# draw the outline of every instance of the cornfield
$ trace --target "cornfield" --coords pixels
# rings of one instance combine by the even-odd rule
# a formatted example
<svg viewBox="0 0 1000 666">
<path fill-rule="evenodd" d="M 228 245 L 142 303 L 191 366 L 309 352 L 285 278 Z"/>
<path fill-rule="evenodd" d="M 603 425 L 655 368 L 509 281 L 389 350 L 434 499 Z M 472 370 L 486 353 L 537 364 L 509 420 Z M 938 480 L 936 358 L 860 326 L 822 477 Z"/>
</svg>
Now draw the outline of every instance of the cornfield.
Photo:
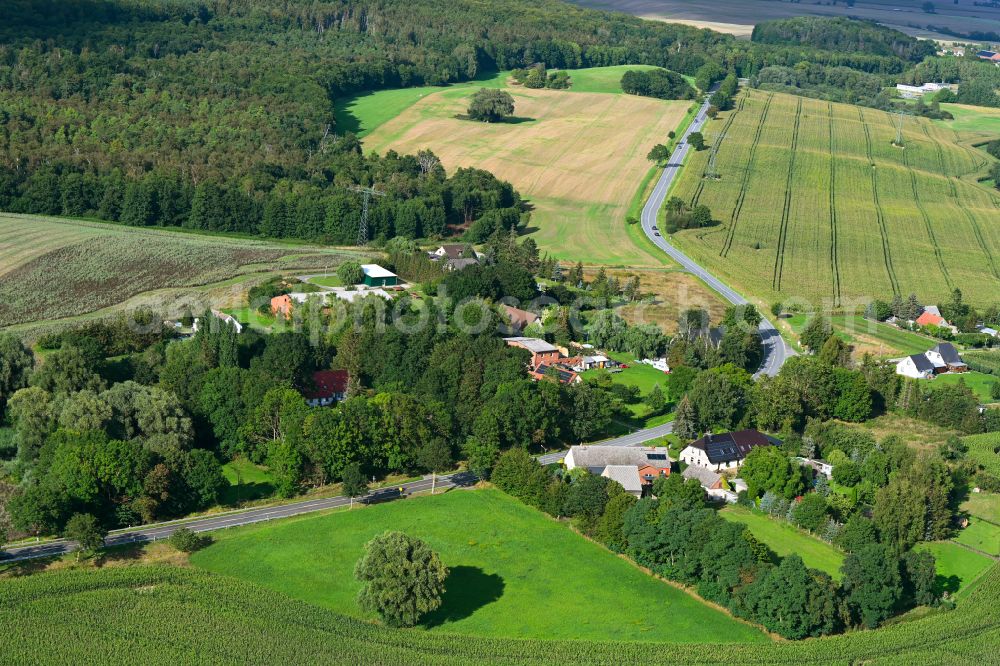
<svg viewBox="0 0 1000 666">
<path fill-rule="evenodd" d="M 118 304 L 141 293 L 167 288 L 200 287 L 251 274 L 295 269 L 324 268 L 339 263 L 343 255 L 313 247 L 293 247 L 251 240 L 240 240 L 31 216 L 0 214 L 0 326 L 80 315 Z"/>
<path fill-rule="evenodd" d="M 680 644 L 665 646 L 643 643 L 612 643 L 475 638 L 410 630 L 394 630 L 350 619 L 238 580 L 187 569 L 137 566 L 86 571 L 62 571 L 0 581 L 0 623 L 4 628 L 3 663 L 123 663 L 168 664 L 184 663 L 493 664 L 810 664 L 927 664 L 992 663 L 1000 635 L 1000 621 L 995 601 L 1000 593 L 1000 566 L 995 566 L 971 595 L 951 611 L 878 629 L 807 641 L 766 644 Z"/>
<path fill-rule="evenodd" d="M 895 146 L 898 118 L 881 111 L 781 94 L 751 90 L 743 93 L 735 108 L 706 126 L 708 144 L 718 144 L 715 168 L 718 178 L 703 178 L 712 150 L 694 153 L 673 193 L 688 202 L 709 205 L 719 226 L 678 232 L 675 237 L 682 249 L 731 284 L 767 301 L 799 297 L 818 305 L 825 303 L 853 310 L 872 297 L 888 300 L 895 294 L 915 293 L 927 303 L 943 299 L 955 287 L 961 288 L 967 300 L 980 305 L 995 301 L 1000 288 L 1000 194 L 976 180 L 985 173 L 989 155 L 971 146 L 981 136 L 961 135 L 926 119 L 909 117 L 903 124 L 903 147 Z"/>
</svg>

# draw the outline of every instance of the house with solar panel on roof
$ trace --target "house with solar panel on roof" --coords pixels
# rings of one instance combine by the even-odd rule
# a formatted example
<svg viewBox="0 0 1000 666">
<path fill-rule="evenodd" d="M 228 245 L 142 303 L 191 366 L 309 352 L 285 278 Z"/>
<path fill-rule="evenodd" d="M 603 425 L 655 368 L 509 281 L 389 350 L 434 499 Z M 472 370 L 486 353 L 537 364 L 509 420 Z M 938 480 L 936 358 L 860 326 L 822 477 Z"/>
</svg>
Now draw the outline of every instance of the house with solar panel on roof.
<svg viewBox="0 0 1000 666">
<path fill-rule="evenodd" d="M 740 431 L 715 434 L 709 433 L 685 447 L 680 453 L 679 460 L 690 466 L 699 466 L 716 472 L 737 469 L 752 449 L 759 446 L 780 445 L 780 441 L 763 434 L 756 430 L 749 429 Z"/>
</svg>

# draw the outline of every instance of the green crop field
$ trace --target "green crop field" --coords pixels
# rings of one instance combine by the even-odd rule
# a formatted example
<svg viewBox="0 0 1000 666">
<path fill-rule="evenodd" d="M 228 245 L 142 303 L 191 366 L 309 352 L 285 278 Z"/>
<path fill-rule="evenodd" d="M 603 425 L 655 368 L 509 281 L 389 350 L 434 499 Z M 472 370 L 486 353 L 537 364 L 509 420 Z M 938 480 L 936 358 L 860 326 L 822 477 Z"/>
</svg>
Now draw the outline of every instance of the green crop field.
<svg viewBox="0 0 1000 666">
<path fill-rule="evenodd" d="M 991 566 L 996 567 L 996 562 L 988 557 L 952 542 L 942 541 L 918 544 L 914 549 L 930 551 L 935 558 L 938 592 L 946 591 L 950 594 L 968 595 L 973 589 L 983 582 L 982 577 Z"/>
<path fill-rule="evenodd" d="M 954 610 L 874 630 L 796 642 L 671 644 L 483 638 L 424 631 L 392 630 L 347 617 L 247 582 L 194 569 L 136 566 L 38 574 L 0 581 L 0 623 L 4 628 L 3 661 L 10 663 L 77 663 L 100 664 L 140 663 L 153 665 L 241 663 L 268 664 L 328 663 L 333 664 L 481 664 L 486 665 L 611 664 L 760 664 L 796 666 L 803 664 L 864 664 L 874 666 L 992 663 L 1000 636 L 996 600 L 1000 592 L 1000 566 L 994 566 Z M 590 614 L 577 611 L 570 622 L 599 622 L 617 606 L 617 602 Z M 572 578 L 575 562 L 561 562 L 558 571 L 565 578 Z M 674 616 L 662 615 L 666 633 L 674 633 Z M 596 582 L 612 590 L 620 584 L 615 578 Z"/>
<path fill-rule="evenodd" d="M 996 380 L 1000 381 L 1000 350 L 996 349 L 990 350 L 974 350 L 962 352 L 963 359 L 974 368 L 984 371 L 988 371 L 996 376 Z"/>
<path fill-rule="evenodd" d="M 964 134 L 920 118 L 907 118 L 903 128 L 904 149 L 891 145 L 896 136 L 895 117 L 881 111 L 749 89 L 741 94 L 734 110 L 722 114 L 704 128 L 710 145 L 721 137 L 715 165 L 720 179 L 703 179 L 711 150 L 694 153 L 673 193 L 689 202 L 708 205 L 720 225 L 703 229 L 681 231 L 673 236 L 683 249 L 734 286 L 768 301 L 798 297 L 816 305 L 832 306 L 859 313 L 867 299 L 915 292 L 925 303 L 940 300 L 958 286 L 972 303 L 992 303 L 1000 286 L 1000 194 L 975 182 L 990 161 L 988 154 L 971 146 L 981 135 Z"/>
<path fill-rule="evenodd" d="M 962 438 L 964 442 L 968 447 L 967 457 L 974 460 L 992 474 L 1000 476 L 1000 433 L 989 433 Z"/>
<path fill-rule="evenodd" d="M 730 505 L 720 511 L 720 515 L 730 521 L 744 523 L 755 537 L 770 547 L 780 558 L 794 553 L 801 557 L 806 566 L 824 571 L 836 579 L 840 578 L 840 568 L 844 559 L 844 554 L 833 546 L 817 538 L 803 532 L 791 525 L 758 513 L 753 513 L 745 507 Z"/>
<path fill-rule="evenodd" d="M 176 288 L 191 291 L 248 276 L 301 268 L 324 267 L 338 263 L 347 253 L 299 245 L 290 245 L 161 230 L 126 227 L 102 223 L 0 213 L 0 327 L 77 316 L 121 304 L 139 295 L 167 290 L 170 298 L 179 298 Z"/>
<path fill-rule="evenodd" d="M 489 491 L 457 491 L 435 497 L 423 497 L 372 507 L 223 532 L 215 544 L 191 557 L 195 566 L 258 583 L 310 603 L 352 616 L 365 617 L 356 606 L 358 586 L 351 573 L 366 541 L 385 530 L 396 529 L 427 540 L 453 571 L 442 608 L 429 619 L 430 630 L 481 636 L 683 642 L 716 641 L 767 641 L 765 634 L 719 612 L 674 587 L 653 578 L 541 514 L 499 492 Z"/>
</svg>

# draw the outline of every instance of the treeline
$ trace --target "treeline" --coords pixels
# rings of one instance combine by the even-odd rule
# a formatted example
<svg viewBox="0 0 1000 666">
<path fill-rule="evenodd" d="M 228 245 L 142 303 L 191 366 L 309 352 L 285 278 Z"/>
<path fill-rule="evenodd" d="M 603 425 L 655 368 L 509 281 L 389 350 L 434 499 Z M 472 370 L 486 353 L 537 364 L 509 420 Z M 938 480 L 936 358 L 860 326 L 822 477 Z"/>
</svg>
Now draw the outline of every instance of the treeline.
<svg viewBox="0 0 1000 666">
<path fill-rule="evenodd" d="M 459 168 L 449 177 L 433 154 L 426 150 L 415 156 L 363 154 L 359 142 L 348 137 L 330 144 L 326 153 L 326 170 L 305 182 L 298 182 L 296 174 L 277 167 L 252 175 L 258 189 L 248 192 L 243 184 L 203 181 L 196 185 L 178 173 L 156 170 L 130 177 L 117 168 L 104 176 L 68 163 L 47 164 L 34 171 L 0 166 L 0 209 L 16 212 L 98 218 L 133 226 L 155 225 L 319 241 L 338 244 L 354 244 L 358 239 L 364 195 L 351 189 L 357 183 L 376 185 L 385 196 L 371 197 L 367 239 L 438 237 L 467 230 L 470 240 L 481 241 L 497 229 L 508 230 L 521 224 L 521 197 L 511 185 L 482 170 Z"/>
<path fill-rule="evenodd" d="M 975 54 L 975 49 L 969 49 L 965 57 L 942 57 L 928 58 L 898 78 L 900 83 L 919 85 L 926 82 L 938 82 L 959 83 L 958 91 L 954 98 L 942 100 L 981 106 L 1000 107 L 1000 96 L 995 92 L 1000 86 L 1000 71 L 992 63 L 980 60 Z"/>
<path fill-rule="evenodd" d="M 756 43 L 785 45 L 789 44 L 800 45 L 832 51 L 858 52 L 882 56 L 890 56 L 917 63 L 936 54 L 936 50 L 933 41 L 918 39 L 896 30 L 872 22 L 838 17 L 809 17 L 803 16 L 762 22 L 755 25 L 751 40 Z"/>
</svg>

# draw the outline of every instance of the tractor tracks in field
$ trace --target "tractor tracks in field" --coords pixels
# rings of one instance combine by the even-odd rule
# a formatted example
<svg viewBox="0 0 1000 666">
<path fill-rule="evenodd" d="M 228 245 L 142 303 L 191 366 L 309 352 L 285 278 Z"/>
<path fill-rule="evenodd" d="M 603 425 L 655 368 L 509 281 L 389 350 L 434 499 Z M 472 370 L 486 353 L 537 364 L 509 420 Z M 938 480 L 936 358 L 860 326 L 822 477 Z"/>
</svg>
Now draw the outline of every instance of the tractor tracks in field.
<svg viewBox="0 0 1000 666">
<path fill-rule="evenodd" d="M 786 177 L 786 184 L 781 221 L 779 226 L 778 243 L 772 279 L 772 288 L 776 291 L 780 291 L 782 278 L 784 257 L 787 240 L 792 192 L 792 183 L 794 172 L 796 152 L 800 126 L 802 107 L 802 100 L 800 97 L 797 104 L 792 137 L 789 161 Z"/>
<path fill-rule="evenodd" d="M 836 202 L 835 192 L 836 188 L 836 162 L 834 134 L 834 117 L 832 103 L 828 103 L 829 126 L 828 124 L 829 138 L 830 172 L 829 195 L 829 205 L 831 244 L 830 258 L 833 284 L 832 284 L 834 305 L 838 307 L 841 303 L 841 293 L 838 248 Z"/>
<path fill-rule="evenodd" d="M 752 173 L 755 160 L 756 151 L 773 97 L 773 92 L 767 98 L 753 138 L 740 189 L 734 208 L 731 214 L 730 225 L 720 256 L 727 257 L 733 241 L 740 214 L 746 195 L 749 180 Z"/>
<path fill-rule="evenodd" d="M 897 277 L 894 270 L 889 243 L 888 232 L 885 221 L 884 213 L 879 200 L 877 182 L 876 167 L 873 156 L 872 145 L 870 131 L 862 110 L 859 106 L 858 111 L 860 121 L 865 134 L 866 148 L 866 153 L 871 171 L 871 181 L 874 207 L 882 241 L 884 262 L 890 282 L 893 294 L 900 294 L 900 289 Z"/>
<path fill-rule="evenodd" d="M 909 162 L 908 156 L 906 148 L 899 148 L 902 152 L 902 163 L 908 171 L 912 192 L 913 200 L 923 221 L 940 270 L 950 291 L 954 288 L 954 286 L 943 258 L 943 254 L 934 232 L 932 222 L 920 198 L 917 183 L 916 174 Z"/>
<path fill-rule="evenodd" d="M 715 158 L 717 159 L 719 149 L 735 119 L 736 115 L 743 109 L 747 95 L 741 95 L 739 102 L 733 111 L 726 120 L 719 135 L 714 141 L 712 149 Z M 703 173 L 691 202 L 691 207 L 698 205 L 704 186 L 704 179 L 710 175 L 706 172 Z"/>
</svg>

